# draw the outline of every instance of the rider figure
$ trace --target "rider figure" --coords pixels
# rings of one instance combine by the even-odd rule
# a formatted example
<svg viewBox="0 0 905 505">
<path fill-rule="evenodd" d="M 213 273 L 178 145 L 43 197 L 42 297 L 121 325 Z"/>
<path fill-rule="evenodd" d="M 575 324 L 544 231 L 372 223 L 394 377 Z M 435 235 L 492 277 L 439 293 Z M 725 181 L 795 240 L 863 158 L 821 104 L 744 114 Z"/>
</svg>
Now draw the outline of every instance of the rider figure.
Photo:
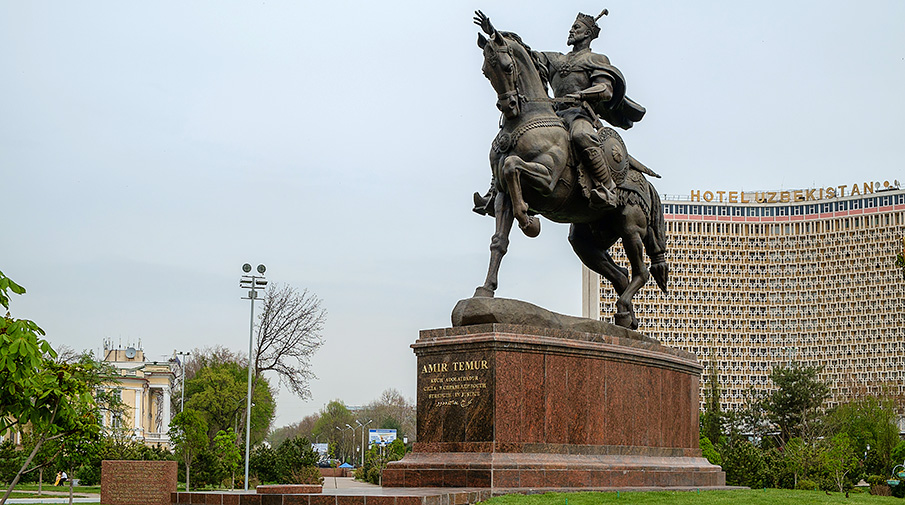
<svg viewBox="0 0 905 505">
<path fill-rule="evenodd" d="M 588 197 L 593 208 L 604 209 L 616 207 L 617 200 L 613 191 L 616 186 L 607 164 L 606 155 L 602 150 L 597 133 L 598 115 L 612 125 L 626 129 L 643 117 L 645 109 L 625 96 L 625 81 L 620 71 L 611 65 L 605 55 L 593 53 L 590 49 L 590 44 L 601 32 L 596 20 L 608 13 L 605 9 L 597 18 L 580 12 L 570 29 L 567 44 L 573 48 L 569 53 L 547 52 L 533 52 L 534 57 L 540 70 L 550 82 L 555 99 L 570 99 L 557 103 L 557 112 L 562 117 L 570 131 L 571 139 L 584 166 L 593 181 L 593 188 L 589 188 Z M 484 196 L 475 193 L 475 212 L 485 214 L 492 211 L 490 207 L 493 189 Z"/>
</svg>

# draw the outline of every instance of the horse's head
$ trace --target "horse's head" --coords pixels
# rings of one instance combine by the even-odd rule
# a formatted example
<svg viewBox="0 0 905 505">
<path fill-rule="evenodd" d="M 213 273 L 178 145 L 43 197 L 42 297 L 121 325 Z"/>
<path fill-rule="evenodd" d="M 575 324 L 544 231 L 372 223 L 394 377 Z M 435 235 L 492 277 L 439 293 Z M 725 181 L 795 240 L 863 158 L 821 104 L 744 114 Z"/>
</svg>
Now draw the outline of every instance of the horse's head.
<svg viewBox="0 0 905 505">
<path fill-rule="evenodd" d="M 518 69 L 512 48 L 504 36 L 499 31 L 495 30 L 489 39 L 482 34 L 478 35 L 478 46 L 483 50 L 484 60 L 482 71 L 498 94 L 496 105 L 506 118 L 513 118 L 519 115 Z"/>
</svg>

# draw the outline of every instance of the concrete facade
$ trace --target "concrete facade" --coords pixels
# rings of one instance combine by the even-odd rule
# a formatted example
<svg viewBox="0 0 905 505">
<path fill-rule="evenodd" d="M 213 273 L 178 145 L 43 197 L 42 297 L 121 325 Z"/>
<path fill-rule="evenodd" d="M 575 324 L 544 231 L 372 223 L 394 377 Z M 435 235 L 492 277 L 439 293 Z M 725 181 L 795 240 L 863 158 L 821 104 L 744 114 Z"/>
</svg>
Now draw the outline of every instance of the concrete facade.
<svg viewBox="0 0 905 505">
<path fill-rule="evenodd" d="M 689 198 L 668 197 L 662 202 L 668 229 L 669 295 L 663 295 L 651 281 L 634 299 L 641 332 L 667 345 L 695 353 L 705 367 L 702 392 L 712 366 L 716 366 L 722 391 L 721 408 L 734 409 L 743 405 L 749 392 L 769 388 L 769 372 L 776 363 L 791 360 L 824 367 L 823 378 L 831 384 L 833 404 L 883 389 L 905 396 L 905 283 L 902 272 L 894 266 L 895 254 L 902 251 L 905 234 L 905 191 L 887 182 L 791 191 L 692 191 Z M 586 269 L 583 274 L 583 315 L 611 321 L 615 296 L 609 283 Z M 614 248 L 614 259 L 625 264 L 619 243 Z"/>
</svg>

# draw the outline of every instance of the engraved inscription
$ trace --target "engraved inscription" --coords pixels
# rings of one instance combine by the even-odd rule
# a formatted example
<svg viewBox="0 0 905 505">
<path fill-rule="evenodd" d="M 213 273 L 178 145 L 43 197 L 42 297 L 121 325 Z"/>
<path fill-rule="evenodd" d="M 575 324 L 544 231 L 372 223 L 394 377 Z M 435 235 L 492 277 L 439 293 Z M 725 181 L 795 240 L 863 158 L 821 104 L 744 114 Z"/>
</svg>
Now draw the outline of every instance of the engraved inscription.
<svg viewBox="0 0 905 505">
<path fill-rule="evenodd" d="M 170 505 L 171 493 L 176 491 L 176 475 L 177 469 L 175 461 L 113 461 L 107 460 L 102 462 L 101 503 L 113 505 Z"/>
<path fill-rule="evenodd" d="M 432 406 L 451 406 L 468 407 L 476 400 L 486 393 L 487 387 L 486 375 L 482 371 L 489 371 L 490 367 L 488 360 L 484 359 L 428 363 L 423 365 L 421 371 L 422 376 L 420 381 L 421 389 L 419 396 L 427 399 Z"/>
</svg>

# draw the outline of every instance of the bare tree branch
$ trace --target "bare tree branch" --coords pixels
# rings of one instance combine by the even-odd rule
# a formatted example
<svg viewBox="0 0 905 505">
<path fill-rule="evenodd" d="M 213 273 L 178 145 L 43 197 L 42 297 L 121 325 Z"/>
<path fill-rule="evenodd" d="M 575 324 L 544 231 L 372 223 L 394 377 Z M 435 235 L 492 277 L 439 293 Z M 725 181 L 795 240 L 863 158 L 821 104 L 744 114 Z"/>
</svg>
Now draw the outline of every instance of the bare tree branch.
<svg viewBox="0 0 905 505">
<path fill-rule="evenodd" d="M 262 313 L 259 318 L 254 356 L 255 376 L 271 371 L 278 375 L 280 384 L 286 385 L 294 394 L 303 399 L 310 398 L 309 382 L 316 377 L 311 371 L 310 359 L 323 343 L 321 333 L 327 313 L 320 306 L 321 300 L 306 290 L 300 292 L 290 285 L 270 284 L 267 290 Z"/>
</svg>

